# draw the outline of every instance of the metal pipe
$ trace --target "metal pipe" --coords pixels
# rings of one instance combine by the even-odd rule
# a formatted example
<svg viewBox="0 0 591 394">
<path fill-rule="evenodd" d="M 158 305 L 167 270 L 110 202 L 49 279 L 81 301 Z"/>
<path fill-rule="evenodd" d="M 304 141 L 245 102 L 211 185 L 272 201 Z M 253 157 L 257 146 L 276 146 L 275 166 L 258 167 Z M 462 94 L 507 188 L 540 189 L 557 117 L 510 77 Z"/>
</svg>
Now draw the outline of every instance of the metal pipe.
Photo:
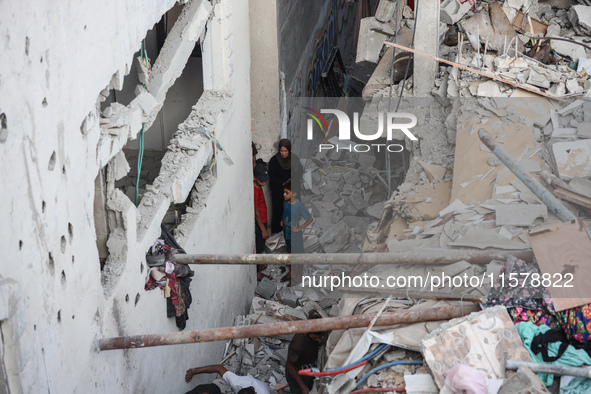
<svg viewBox="0 0 591 394">
<path fill-rule="evenodd" d="M 539 198 L 540 198 L 557 217 L 564 222 L 576 220 L 576 216 L 563 205 L 535 178 L 514 158 L 510 155 L 506 149 L 496 142 L 490 134 L 481 128 L 478 133 L 481 140 L 490 150 L 494 154 Z"/>
<path fill-rule="evenodd" d="M 333 264 L 342 265 L 372 264 L 376 265 L 387 264 L 423 264 L 427 265 L 456 263 L 463 260 L 473 264 L 487 264 L 494 260 L 506 261 L 509 255 L 514 256 L 525 261 L 530 261 L 534 258 L 531 249 L 517 250 L 477 250 L 425 248 L 403 252 L 353 254 L 349 253 L 297 254 L 262 254 L 240 255 L 215 255 L 211 254 L 195 255 L 179 254 L 175 255 L 176 262 L 180 264 L 244 265 L 264 264 L 269 265 Z"/>
<path fill-rule="evenodd" d="M 522 366 L 529 368 L 532 372 L 537 373 L 551 374 L 573 376 L 578 377 L 591 378 L 591 368 L 574 367 L 568 366 L 549 364 L 535 363 L 507 360 L 506 368 L 512 370 L 516 370 Z"/>
<path fill-rule="evenodd" d="M 365 327 L 369 325 L 376 314 L 366 314 L 331 318 L 327 318 L 234 327 L 228 327 L 176 332 L 161 334 L 152 334 L 124 337 L 106 338 L 99 340 L 99 350 L 108 350 L 171 345 L 202 342 L 223 341 L 231 339 L 285 335 Z M 391 312 L 383 313 L 376 321 L 375 326 L 385 326 L 397 324 L 445 320 L 460 317 L 481 310 L 477 304 L 469 303 L 458 303 L 451 306 Z"/>
</svg>

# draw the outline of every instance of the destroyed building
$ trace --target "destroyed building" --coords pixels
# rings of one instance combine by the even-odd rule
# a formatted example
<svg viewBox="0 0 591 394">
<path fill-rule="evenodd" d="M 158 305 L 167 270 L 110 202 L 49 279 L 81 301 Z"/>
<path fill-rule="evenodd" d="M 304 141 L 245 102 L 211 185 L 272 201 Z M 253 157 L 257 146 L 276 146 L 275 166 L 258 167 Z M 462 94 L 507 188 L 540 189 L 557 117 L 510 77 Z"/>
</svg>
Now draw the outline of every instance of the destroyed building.
<svg viewBox="0 0 591 394">
<path fill-rule="evenodd" d="M 151 2 L 109 0 L 100 4 L 43 1 L 33 7 L 15 2 L 2 2 L 0 22 L 5 60 L 0 68 L 0 160 L 2 164 L 2 234 L 9 251 L 0 271 L 0 392 L 183 392 L 213 379 L 210 374 L 183 381 L 187 368 L 220 363 L 237 374 L 253 376 L 279 392 L 289 393 L 285 369 L 292 334 L 336 321 L 364 321 L 345 330 L 335 324 L 321 357 L 314 390 L 327 393 L 396 389 L 412 393 L 486 392 L 505 393 L 560 391 L 559 385 L 584 393 L 590 379 L 569 379 L 562 375 L 589 376 L 590 357 L 582 347 L 591 331 L 591 294 L 586 294 L 591 256 L 591 103 L 588 70 L 591 65 L 591 4 L 586 0 L 419 0 L 398 2 L 389 0 L 191 0 Z M 289 138 L 303 166 L 301 200 L 315 220 L 304 232 L 305 255 L 288 257 L 282 232 L 266 240 L 266 277 L 257 283 L 255 267 L 251 182 L 251 141 L 265 162 L 276 153 L 279 138 Z M 554 366 L 532 348 L 533 337 L 557 329 L 570 359 L 549 348 Z M 305 262 L 303 283 L 283 284 L 284 264 L 299 261 Z M 216 338 L 251 326 L 262 328 L 263 335 Z M 413 126 L 395 128 L 390 113 L 404 114 Z M 192 271 L 188 282 L 180 283 L 169 275 Z M 337 114 L 349 117 L 352 130 L 345 130 Z M 376 279 L 360 286 L 345 277 Z M 321 314 L 321 324 L 308 319 L 311 309 Z M 214 381 L 227 394 L 232 389 L 220 378 Z M 169 291 L 182 297 L 182 305 L 172 303 Z M 461 386 L 465 376 L 473 376 L 472 387 Z"/>
</svg>

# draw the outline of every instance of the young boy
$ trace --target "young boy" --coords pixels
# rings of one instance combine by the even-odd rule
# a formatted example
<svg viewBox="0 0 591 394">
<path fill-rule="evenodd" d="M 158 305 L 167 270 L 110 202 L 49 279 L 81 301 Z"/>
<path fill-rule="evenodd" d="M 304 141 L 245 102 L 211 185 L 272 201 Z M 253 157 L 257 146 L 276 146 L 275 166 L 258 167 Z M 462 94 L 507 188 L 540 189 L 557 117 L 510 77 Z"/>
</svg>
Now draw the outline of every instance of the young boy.
<svg viewBox="0 0 591 394">
<path fill-rule="evenodd" d="M 284 207 L 282 220 L 281 224 L 283 227 L 284 236 L 288 253 L 304 253 L 303 231 L 313 220 L 309 212 L 303 204 L 297 198 L 299 193 L 292 186 L 291 181 L 287 181 L 284 185 Z M 302 267 L 298 265 L 294 270 L 297 280 L 301 278 Z M 291 268 L 288 273 L 281 281 L 286 281 L 291 279 Z M 302 218 L 306 220 L 301 226 L 299 224 Z"/>
<path fill-rule="evenodd" d="M 254 200 L 255 222 L 256 253 L 260 254 L 264 252 L 265 240 L 269 238 L 269 234 L 267 230 L 267 207 L 262 187 L 265 185 L 269 178 L 267 169 L 265 165 L 260 163 L 255 165 L 254 170 L 253 182 L 254 186 Z"/>
</svg>

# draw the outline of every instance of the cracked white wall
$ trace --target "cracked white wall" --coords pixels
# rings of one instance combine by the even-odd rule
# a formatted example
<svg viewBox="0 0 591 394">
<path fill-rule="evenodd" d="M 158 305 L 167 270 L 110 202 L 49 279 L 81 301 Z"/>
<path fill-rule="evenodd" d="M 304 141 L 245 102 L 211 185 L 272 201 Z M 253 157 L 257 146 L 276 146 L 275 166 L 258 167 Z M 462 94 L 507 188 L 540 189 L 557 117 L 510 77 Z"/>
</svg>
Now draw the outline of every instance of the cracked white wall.
<svg viewBox="0 0 591 394">
<path fill-rule="evenodd" d="M 144 253 L 159 233 L 160 220 L 174 196 L 173 186 L 179 183 L 182 196 L 200 170 L 187 167 L 207 156 L 212 144 L 199 138 L 202 149 L 182 153 L 184 158 L 175 164 L 176 153 L 170 152 L 169 175 L 161 175 L 139 209 L 115 194 L 109 204 L 120 210 L 125 227 L 119 230 L 122 238 L 110 237 L 112 262 L 121 268 L 107 293 L 102 286 L 93 215 L 94 181 L 99 171 L 138 131 L 138 125 L 151 115 L 150 109 L 162 104 L 162 92 L 156 89 L 126 115 L 126 133 L 106 135 L 100 128 L 96 104 L 99 93 L 111 83 L 120 87 L 123 76 L 132 68 L 132 58 L 146 33 L 176 1 L 107 0 L 97 3 L 46 0 L 34 3 L 0 2 L 0 40 L 5 61 L 0 66 L 0 114 L 4 114 L 0 131 L 1 235 L 4 245 L 4 261 L 0 267 L 0 282 L 2 331 L 11 337 L 4 339 L 4 356 L 11 392 L 183 392 L 194 386 L 183 383 L 186 368 L 219 361 L 224 343 L 215 343 L 103 352 L 96 351 L 96 340 L 105 337 L 177 331 L 174 320 L 166 318 L 166 305 L 160 290 L 144 292 Z M 251 253 L 253 241 L 250 142 L 250 93 L 248 1 L 222 0 L 214 8 L 205 0 L 196 19 L 209 23 L 197 34 L 203 41 L 203 65 L 206 102 L 200 103 L 178 133 L 184 139 L 196 138 L 185 129 L 204 120 L 208 131 L 215 134 L 235 165 L 218 160 L 217 177 L 201 211 L 188 222 L 180 243 L 190 252 Z M 194 300 L 186 330 L 231 325 L 234 314 L 245 312 L 254 284 L 254 267 L 195 267 L 196 276 L 192 286 Z M 174 173 L 177 181 L 168 179 Z"/>
</svg>

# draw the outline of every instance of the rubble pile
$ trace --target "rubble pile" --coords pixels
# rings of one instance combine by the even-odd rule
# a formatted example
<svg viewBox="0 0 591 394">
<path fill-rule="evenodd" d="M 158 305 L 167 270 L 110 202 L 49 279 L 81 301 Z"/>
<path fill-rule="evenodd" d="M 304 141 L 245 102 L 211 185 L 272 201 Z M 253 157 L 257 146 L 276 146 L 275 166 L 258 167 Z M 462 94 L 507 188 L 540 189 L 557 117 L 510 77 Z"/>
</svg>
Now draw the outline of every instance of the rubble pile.
<svg viewBox="0 0 591 394">
<path fill-rule="evenodd" d="M 550 2 L 513 0 L 501 2 L 476 2 L 453 0 L 446 0 L 440 5 L 439 48 L 437 56 L 463 66 L 457 67 L 441 64 L 432 93 L 436 97 L 522 97 L 524 90 L 537 94 L 555 97 L 568 97 L 587 94 L 590 88 L 588 70 L 591 66 L 591 47 L 588 42 L 591 31 L 591 6 L 555 1 Z M 389 94 L 390 70 L 393 48 L 384 51 L 383 41 L 395 41 L 404 47 L 411 47 L 415 13 L 406 5 L 396 25 L 395 2 L 381 1 L 374 17 L 364 18 L 365 26 L 361 27 L 357 56 L 357 63 L 379 63 L 362 94 L 367 101 L 375 95 Z M 395 63 L 393 92 L 396 96 L 404 85 L 406 97 L 412 96 L 412 78 L 403 83 L 404 75 L 411 77 L 413 66 L 405 73 L 406 63 L 402 60 Z M 397 57 L 405 58 L 404 50 L 398 50 Z M 397 24 L 399 30 L 397 34 L 393 30 Z"/>
<path fill-rule="evenodd" d="M 238 324 L 257 324 L 305 319 L 311 309 L 320 310 L 329 318 L 407 310 L 423 312 L 446 307 L 464 308 L 468 302 L 479 311 L 460 318 L 333 331 L 326 346 L 328 357 L 321 370 L 337 369 L 370 354 L 367 365 L 317 381 L 317 392 L 346 394 L 359 389 L 404 388 L 409 393 L 451 393 L 479 387 L 492 393 L 529 392 L 546 393 L 551 384 L 558 393 L 558 384 L 582 393 L 591 386 L 590 380 L 556 379 L 564 366 L 580 367 L 591 364 L 590 356 L 581 348 L 591 336 L 590 296 L 583 293 L 591 274 L 587 263 L 591 257 L 591 103 L 589 99 L 591 55 L 586 48 L 591 30 L 591 3 L 553 0 L 543 1 L 508 0 L 503 2 L 444 0 L 441 4 L 440 57 L 462 66 L 440 65 L 430 100 L 403 102 L 419 120 L 413 131 L 420 139 L 401 141 L 410 155 L 392 166 L 393 193 L 389 195 L 381 157 L 335 150 L 314 154 L 304 165 L 302 202 L 312 211 L 314 231 L 308 233 L 306 251 L 357 253 L 370 252 L 423 255 L 460 251 L 485 256 L 485 262 L 459 260 L 451 264 L 423 263 L 348 267 L 304 266 L 304 275 L 319 276 L 354 272 L 378 277 L 378 284 L 362 291 L 341 285 L 335 292 L 322 287 L 286 287 L 275 282 L 281 274 L 276 266 L 265 271 L 274 278 L 261 280 L 249 315 Z M 396 1 L 380 0 L 376 15 L 362 20 L 356 62 L 379 63 L 364 91 L 365 107 L 360 123 L 362 130 L 376 130 L 377 117 L 393 108 L 388 100 L 392 49 L 384 50 L 383 42 L 396 36 L 402 46 L 411 46 L 415 12 L 406 5 L 396 20 Z M 272 383 L 284 383 L 279 377 L 290 337 L 274 337 L 238 344 L 234 361 L 242 371 Z M 549 332 L 560 337 L 550 362 L 535 350 L 531 339 Z M 567 289 L 541 284 L 536 278 L 570 274 L 575 287 Z M 428 283 L 428 278 L 444 275 L 479 279 L 477 286 L 467 283 Z M 394 64 L 393 94 L 398 95 L 407 63 Z M 390 286 L 385 278 L 420 278 L 423 285 Z M 272 252 L 280 252 L 280 236 L 266 244 Z M 404 85 L 404 95 L 413 96 L 411 78 Z M 559 355 L 558 346 L 567 347 L 572 359 Z M 569 371 L 588 376 L 588 367 Z M 506 278 L 519 278 L 516 285 L 507 285 Z M 329 138 L 332 145 L 348 143 Z"/>
<path fill-rule="evenodd" d="M 304 241 L 306 252 L 310 253 L 315 251 L 329 253 L 357 253 L 361 252 L 368 227 L 379 220 L 383 212 L 384 202 L 387 198 L 387 185 L 379 170 L 373 167 L 376 157 L 370 154 L 356 153 L 344 150 L 327 152 L 320 152 L 303 163 L 304 168 L 303 183 L 304 191 L 301 200 L 310 210 L 314 221 L 304 232 Z M 270 237 L 267 241 L 268 253 L 284 253 L 282 233 Z M 402 168 L 398 171 L 399 179 L 402 175 Z"/>
</svg>

